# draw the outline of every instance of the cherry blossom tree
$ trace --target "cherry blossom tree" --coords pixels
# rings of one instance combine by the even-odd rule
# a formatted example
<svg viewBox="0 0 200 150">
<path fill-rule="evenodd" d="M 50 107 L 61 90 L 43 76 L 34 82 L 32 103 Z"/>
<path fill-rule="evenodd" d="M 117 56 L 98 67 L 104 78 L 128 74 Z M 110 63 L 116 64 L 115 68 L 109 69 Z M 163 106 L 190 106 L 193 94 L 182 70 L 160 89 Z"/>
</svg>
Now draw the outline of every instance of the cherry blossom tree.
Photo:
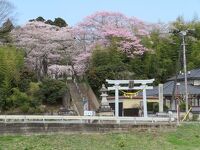
<svg viewBox="0 0 200 150">
<path fill-rule="evenodd" d="M 85 69 L 87 65 L 80 62 L 86 62 L 88 61 L 83 59 L 88 59 L 91 54 L 92 50 L 98 45 L 105 47 L 110 45 L 113 40 L 114 39 L 120 50 L 127 54 L 128 57 L 133 57 L 136 55 L 142 55 L 147 49 L 141 43 L 141 37 L 144 36 L 149 36 L 151 24 L 148 24 L 134 17 L 128 17 L 120 13 L 112 12 L 97 12 L 87 17 L 81 22 L 76 26 L 73 29 L 73 33 L 76 38 L 76 40 L 80 42 L 84 50 L 76 59 L 76 64 L 80 64 L 80 65 L 76 67 L 79 71 L 80 74 Z"/>
<path fill-rule="evenodd" d="M 52 70 L 57 70 L 58 65 L 70 65 L 70 64 L 74 57 L 78 55 L 79 51 L 78 45 L 76 43 L 71 33 L 71 28 L 67 27 L 62 27 L 62 28 L 47 24 L 43 22 L 35 21 L 27 23 L 24 27 L 15 28 L 11 33 L 13 37 L 15 44 L 20 47 L 24 48 L 26 55 L 26 64 L 30 67 L 36 71 L 39 80 L 42 76 L 46 76 L 48 72 L 52 72 Z M 63 71 L 63 70 L 63 66 L 60 66 L 62 69 L 58 69 L 59 71 Z"/>
<path fill-rule="evenodd" d="M 73 69 L 72 66 L 68 65 L 67 66 L 65 65 L 58 65 L 54 64 L 48 67 L 48 75 L 52 77 L 52 78 L 56 78 L 57 79 L 59 77 L 71 76 L 75 73 L 73 73 Z"/>
<path fill-rule="evenodd" d="M 108 12 L 99 12 L 87 17 L 80 23 L 74 28 L 74 33 L 77 39 L 85 43 L 83 44 L 88 45 L 90 46 L 85 46 L 85 50 L 89 50 L 90 49 L 92 45 L 100 44 L 105 46 L 109 44 L 112 37 L 118 38 L 118 42 L 121 49 L 124 52 L 131 56 L 132 56 L 136 54 L 142 54 L 147 50 L 141 43 L 141 36 L 148 36 L 150 31 L 149 30 L 149 26 L 151 25 L 146 24 L 142 21 L 134 17 L 129 18 L 120 13 Z"/>
<path fill-rule="evenodd" d="M 49 66 L 52 66 L 51 71 L 53 67 L 55 71 L 56 70 L 64 70 L 62 69 L 58 69 L 58 65 L 65 65 L 70 64 L 77 75 L 82 75 L 87 68 L 90 57 L 93 49 L 98 45 L 105 47 L 110 46 L 113 41 L 117 44 L 118 49 L 125 53 L 129 57 L 133 57 L 136 55 L 142 55 L 147 49 L 142 45 L 141 40 L 141 36 L 149 36 L 150 30 L 149 25 L 138 19 L 133 17 L 127 17 L 120 13 L 108 12 L 99 12 L 87 17 L 80 23 L 76 26 L 72 28 L 66 27 L 62 27 L 62 28 L 47 24 L 43 22 L 35 21 L 27 23 L 24 27 L 17 28 L 12 31 L 13 38 L 14 37 L 15 44 L 25 49 L 26 55 L 26 61 L 27 65 L 31 67 L 36 71 L 38 75 L 38 79 L 42 76 L 47 75 Z"/>
<path fill-rule="evenodd" d="M 81 51 L 81 53 L 75 57 L 74 56 L 73 64 L 74 62 L 73 69 L 75 71 L 76 75 L 83 75 L 85 71 L 86 71 L 88 67 L 89 61 L 91 54 L 89 51 Z"/>
</svg>

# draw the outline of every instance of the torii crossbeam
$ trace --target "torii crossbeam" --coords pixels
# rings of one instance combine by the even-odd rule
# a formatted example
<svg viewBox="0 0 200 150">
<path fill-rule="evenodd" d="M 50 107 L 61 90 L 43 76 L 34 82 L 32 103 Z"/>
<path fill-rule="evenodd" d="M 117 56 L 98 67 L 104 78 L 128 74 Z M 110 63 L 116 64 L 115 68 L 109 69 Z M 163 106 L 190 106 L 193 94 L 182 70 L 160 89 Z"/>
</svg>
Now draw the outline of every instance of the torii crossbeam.
<svg viewBox="0 0 200 150">
<path fill-rule="evenodd" d="M 148 117 L 147 112 L 147 104 L 146 93 L 146 89 L 153 89 L 153 86 L 148 86 L 148 84 L 154 83 L 152 82 L 156 79 L 150 79 L 148 80 L 107 80 L 105 81 L 109 84 L 110 84 L 114 85 L 112 87 L 108 87 L 108 90 L 115 90 L 115 117 L 118 117 L 119 115 L 119 90 L 138 90 L 142 89 L 143 91 L 143 107 L 144 117 Z M 130 88 L 131 87 L 127 86 L 130 82 L 134 83 L 134 86 Z M 122 85 L 124 86 L 119 86 Z"/>
</svg>

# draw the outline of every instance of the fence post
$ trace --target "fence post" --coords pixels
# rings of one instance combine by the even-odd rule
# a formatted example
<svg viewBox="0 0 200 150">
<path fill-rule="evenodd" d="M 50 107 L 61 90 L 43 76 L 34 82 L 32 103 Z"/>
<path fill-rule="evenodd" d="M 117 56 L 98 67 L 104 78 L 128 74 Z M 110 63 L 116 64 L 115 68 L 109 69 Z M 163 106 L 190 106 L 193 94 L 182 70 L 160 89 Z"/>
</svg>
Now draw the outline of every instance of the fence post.
<svg viewBox="0 0 200 150">
<path fill-rule="evenodd" d="M 64 117 L 62 115 L 62 123 L 64 123 L 64 118 L 63 120 Z"/>
<path fill-rule="evenodd" d="M 45 123 L 45 119 L 43 115 L 43 123 Z"/>
<path fill-rule="evenodd" d="M 26 121 L 26 115 L 24 115 L 24 124 Z"/>
<path fill-rule="evenodd" d="M 6 117 L 6 116 L 5 114 L 4 120 L 5 124 L 7 122 Z"/>
</svg>

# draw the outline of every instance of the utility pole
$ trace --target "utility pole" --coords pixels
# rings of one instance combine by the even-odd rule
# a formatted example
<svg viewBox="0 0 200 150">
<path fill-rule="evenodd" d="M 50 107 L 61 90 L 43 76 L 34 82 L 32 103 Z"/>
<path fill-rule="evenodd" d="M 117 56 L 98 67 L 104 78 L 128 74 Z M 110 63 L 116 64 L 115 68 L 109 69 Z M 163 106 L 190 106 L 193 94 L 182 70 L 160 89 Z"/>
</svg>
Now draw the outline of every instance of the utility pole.
<svg viewBox="0 0 200 150">
<path fill-rule="evenodd" d="M 185 37 L 187 34 L 187 30 L 185 31 L 180 31 L 181 37 L 182 35 L 182 39 L 183 53 L 183 60 L 184 70 L 184 74 L 185 88 L 185 97 L 186 107 L 186 111 L 187 113 L 189 109 L 188 108 L 188 91 L 187 84 L 188 86 L 187 77 L 187 66 L 186 57 L 186 53 L 185 44 L 186 46 L 185 41 Z"/>
<path fill-rule="evenodd" d="M 180 86 L 180 83 L 176 83 L 176 103 L 177 107 L 176 105 L 177 109 L 177 125 L 181 124 L 180 123 L 180 106 L 179 108 L 180 101 L 179 94 L 178 89 L 179 91 L 178 87 Z"/>
</svg>

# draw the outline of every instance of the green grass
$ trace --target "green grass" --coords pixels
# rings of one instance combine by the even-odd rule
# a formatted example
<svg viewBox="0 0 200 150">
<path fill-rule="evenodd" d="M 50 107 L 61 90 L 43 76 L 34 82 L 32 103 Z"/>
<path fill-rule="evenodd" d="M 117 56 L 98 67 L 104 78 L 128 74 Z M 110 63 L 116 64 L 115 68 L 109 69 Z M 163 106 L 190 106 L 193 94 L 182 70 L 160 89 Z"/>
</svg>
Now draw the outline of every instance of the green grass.
<svg viewBox="0 0 200 150">
<path fill-rule="evenodd" d="M 135 131 L 128 133 L 119 133 L 97 134 L 63 134 L 41 135 L 31 135 L 27 136 L 23 135 L 14 135 L 0 136 L 0 150 L 200 150 L 200 124 L 191 124 L 189 125 L 183 125 L 177 128 L 177 130 L 171 131 L 167 130 L 139 131 Z"/>
</svg>

